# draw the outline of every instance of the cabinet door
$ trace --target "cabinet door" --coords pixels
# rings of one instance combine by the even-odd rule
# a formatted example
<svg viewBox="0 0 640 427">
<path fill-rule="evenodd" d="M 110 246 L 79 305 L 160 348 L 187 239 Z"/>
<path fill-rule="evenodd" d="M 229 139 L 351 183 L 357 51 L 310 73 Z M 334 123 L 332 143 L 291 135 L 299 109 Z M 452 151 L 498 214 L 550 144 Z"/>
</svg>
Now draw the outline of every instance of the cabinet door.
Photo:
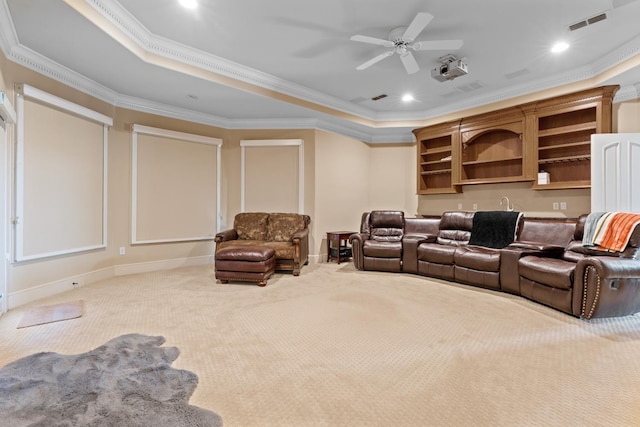
<svg viewBox="0 0 640 427">
<path fill-rule="evenodd" d="M 640 134 L 593 134 L 591 138 L 591 211 L 619 211 L 640 213 L 640 172 L 634 172 L 633 165 L 640 165 Z"/>
</svg>

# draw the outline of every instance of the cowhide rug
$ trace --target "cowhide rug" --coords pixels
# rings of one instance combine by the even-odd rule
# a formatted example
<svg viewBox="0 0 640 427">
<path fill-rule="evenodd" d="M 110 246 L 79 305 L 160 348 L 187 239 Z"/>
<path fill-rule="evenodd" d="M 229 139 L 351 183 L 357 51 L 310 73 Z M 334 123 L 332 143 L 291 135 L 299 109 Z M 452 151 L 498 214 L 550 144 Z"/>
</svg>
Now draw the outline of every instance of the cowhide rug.
<svg viewBox="0 0 640 427">
<path fill-rule="evenodd" d="M 34 354 L 11 363 L 0 370 L 0 426 L 107 426 L 222 426 L 222 418 L 214 412 L 189 405 L 188 402 L 198 383 L 198 378 L 193 372 L 172 368 L 171 363 L 180 355 L 177 347 L 160 347 L 165 341 L 164 337 L 130 334 L 118 337 L 87 353 L 76 355 L 63 355 L 51 352 Z"/>
</svg>

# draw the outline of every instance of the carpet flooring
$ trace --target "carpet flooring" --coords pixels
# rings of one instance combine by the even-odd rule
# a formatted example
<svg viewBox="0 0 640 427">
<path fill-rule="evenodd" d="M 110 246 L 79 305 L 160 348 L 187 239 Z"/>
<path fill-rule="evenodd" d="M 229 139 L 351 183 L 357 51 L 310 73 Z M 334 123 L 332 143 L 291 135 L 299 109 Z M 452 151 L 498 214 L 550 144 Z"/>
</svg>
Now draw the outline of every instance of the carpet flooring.
<svg viewBox="0 0 640 427">
<path fill-rule="evenodd" d="M 323 263 L 304 267 L 299 277 L 277 273 L 263 289 L 251 283 L 216 284 L 211 267 L 195 267 L 112 278 L 39 301 L 33 306 L 84 299 L 87 313 L 80 319 L 43 325 L 36 328 L 15 329 L 27 306 L 12 310 L 0 318 L 0 366 L 35 352 L 48 351 L 70 354 L 83 353 L 117 336 L 132 333 L 166 337 L 166 345 L 179 347 L 181 353 L 173 367 L 189 370 L 199 376 L 199 385 L 188 403 L 220 414 L 225 426 L 635 426 L 640 424 L 640 316 L 583 321 L 516 296 L 405 274 L 359 272 L 350 264 Z"/>
</svg>

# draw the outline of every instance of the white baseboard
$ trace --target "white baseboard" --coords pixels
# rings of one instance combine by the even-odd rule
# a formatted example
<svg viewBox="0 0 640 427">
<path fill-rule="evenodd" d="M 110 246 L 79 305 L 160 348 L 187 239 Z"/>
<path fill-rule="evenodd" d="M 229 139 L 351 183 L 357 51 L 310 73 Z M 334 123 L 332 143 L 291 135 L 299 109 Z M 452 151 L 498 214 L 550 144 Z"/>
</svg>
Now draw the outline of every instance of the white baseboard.
<svg viewBox="0 0 640 427">
<path fill-rule="evenodd" d="M 7 309 L 11 309 L 31 302 L 77 288 L 88 284 L 113 277 L 113 267 L 107 268 L 79 275 L 72 276 L 67 278 L 44 284 L 32 287 L 28 289 L 7 294 Z"/>
<path fill-rule="evenodd" d="M 321 255 L 318 254 L 314 255 L 309 255 L 308 260 L 309 258 L 309 263 L 310 265 L 319 263 L 324 261 L 326 261 L 326 257 L 325 255 Z"/>
<path fill-rule="evenodd" d="M 180 268 L 185 267 L 204 265 L 209 265 L 213 266 L 213 255 L 196 257 L 155 261 L 139 263 L 118 265 L 87 273 L 73 276 L 44 284 L 35 286 L 25 290 L 8 293 L 7 298 L 7 309 L 9 310 L 28 303 L 64 292 L 95 282 L 111 278 L 117 276 Z"/>
<path fill-rule="evenodd" d="M 114 276 L 126 275 L 165 270 L 187 267 L 205 265 L 213 265 L 213 255 L 203 256 L 187 258 L 155 261 L 139 263 L 118 265 L 114 267 Z"/>
</svg>

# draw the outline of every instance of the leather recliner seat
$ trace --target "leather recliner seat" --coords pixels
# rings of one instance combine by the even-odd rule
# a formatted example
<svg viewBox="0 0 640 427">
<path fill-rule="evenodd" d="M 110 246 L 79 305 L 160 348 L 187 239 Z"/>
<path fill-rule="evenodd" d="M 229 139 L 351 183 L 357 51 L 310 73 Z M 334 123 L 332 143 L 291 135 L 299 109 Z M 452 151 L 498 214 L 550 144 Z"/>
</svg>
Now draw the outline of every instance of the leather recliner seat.
<svg viewBox="0 0 640 427">
<path fill-rule="evenodd" d="M 640 227 L 636 227 L 630 239 L 626 250 L 620 253 L 610 253 L 584 247 L 582 242 L 587 215 L 581 215 L 578 220 L 573 239 L 559 256 L 555 258 L 542 256 L 524 256 L 518 260 L 518 273 L 520 277 L 520 295 L 578 317 L 591 318 L 597 313 L 597 317 L 606 317 L 627 314 L 628 308 L 640 303 L 640 279 L 635 277 L 630 263 L 636 264 L 640 242 Z M 588 308 L 597 305 L 598 313 Z"/>
<path fill-rule="evenodd" d="M 402 255 L 403 251 L 402 240 L 404 233 L 404 212 L 400 211 L 379 211 L 371 211 L 368 216 L 368 226 L 364 226 L 360 233 L 351 236 L 350 241 L 354 247 L 354 261 L 356 264 L 361 263 L 365 270 L 372 270 L 398 272 L 402 271 Z M 362 253 L 362 260 L 356 255 Z M 359 251 L 355 248 L 360 245 Z"/>
<path fill-rule="evenodd" d="M 473 212 L 444 212 L 439 223 L 439 230 L 435 242 L 428 242 L 422 243 L 417 247 L 418 269 L 418 274 L 450 280 L 454 280 L 454 258 L 457 249 L 468 244 L 471 236 L 471 232 L 473 224 Z"/>
</svg>

